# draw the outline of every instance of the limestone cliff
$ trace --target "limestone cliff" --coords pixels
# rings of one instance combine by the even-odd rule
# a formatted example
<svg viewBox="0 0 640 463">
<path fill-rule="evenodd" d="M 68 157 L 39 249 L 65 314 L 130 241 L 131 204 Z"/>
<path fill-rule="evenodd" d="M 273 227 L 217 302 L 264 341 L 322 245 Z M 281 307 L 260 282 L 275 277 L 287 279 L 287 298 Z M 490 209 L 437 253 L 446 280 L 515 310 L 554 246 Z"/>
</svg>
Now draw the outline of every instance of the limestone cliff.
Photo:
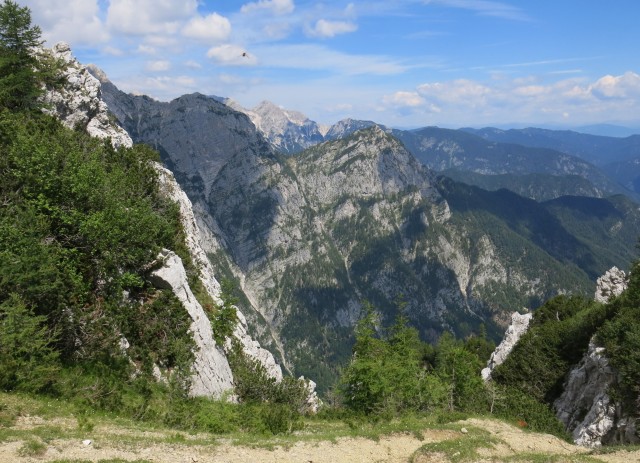
<svg viewBox="0 0 640 463">
<path fill-rule="evenodd" d="M 65 64 L 64 73 L 66 84 L 62 89 L 50 90 L 44 95 L 44 101 L 47 106 L 46 112 L 56 116 L 68 127 L 82 127 L 92 136 L 110 139 L 115 147 L 130 147 L 133 143 L 127 132 L 119 126 L 102 98 L 101 80 L 105 77 L 96 68 L 92 68 L 93 75 L 74 58 L 68 45 L 59 42 L 50 53 Z M 159 257 L 163 265 L 152 274 L 152 281 L 159 287 L 172 290 L 189 314 L 192 320 L 190 329 L 196 344 L 191 390 L 191 395 L 218 397 L 233 389 L 233 377 L 223 347 L 216 344 L 208 317 L 189 286 L 185 270 L 179 257 L 166 249 Z M 199 270 L 202 285 L 214 301 L 220 303 L 220 286 L 215 277 L 213 268 L 201 245 L 202 238 L 193 211 L 191 202 L 170 171 L 155 163 L 161 190 L 179 205 L 181 222 L 185 233 L 185 241 L 193 261 Z M 233 334 L 240 342 L 246 354 L 262 363 L 269 374 L 277 379 L 282 379 L 281 369 L 270 352 L 262 348 L 249 334 L 243 314 L 238 313 L 239 323 Z"/>
</svg>

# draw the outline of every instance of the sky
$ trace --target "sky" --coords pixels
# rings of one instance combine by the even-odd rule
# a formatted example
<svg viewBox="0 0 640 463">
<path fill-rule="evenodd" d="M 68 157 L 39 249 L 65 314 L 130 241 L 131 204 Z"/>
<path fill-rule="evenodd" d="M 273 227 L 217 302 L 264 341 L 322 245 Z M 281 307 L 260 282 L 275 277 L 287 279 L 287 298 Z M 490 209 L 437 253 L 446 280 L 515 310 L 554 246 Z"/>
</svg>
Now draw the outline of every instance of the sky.
<svg viewBox="0 0 640 463">
<path fill-rule="evenodd" d="M 231 98 L 248 109 L 265 100 L 299 112 L 322 124 L 332 124 L 347 117 L 373 121 L 393 127 L 410 128 L 434 125 L 443 127 L 526 126 L 577 126 L 604 123 L 640 128 L 640 0 L 383 0 L 357 1 L 259 0 L 249 1 L 181 0 L 16 0 L 31 9 L 33 23 L 40 26 L 47 46 L 65 40 L 81 63 L 98 65 L 121 90 L 165 101 L 194 92 Z"/>
</svg>

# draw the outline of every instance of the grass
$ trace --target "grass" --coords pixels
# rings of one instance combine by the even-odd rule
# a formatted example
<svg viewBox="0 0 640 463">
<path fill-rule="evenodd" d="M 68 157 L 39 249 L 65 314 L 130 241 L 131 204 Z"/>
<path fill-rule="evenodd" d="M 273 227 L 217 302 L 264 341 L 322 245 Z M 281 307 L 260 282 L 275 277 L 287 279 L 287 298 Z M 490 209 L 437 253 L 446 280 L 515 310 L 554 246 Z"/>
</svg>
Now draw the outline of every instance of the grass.
<svg viewBox="0 0 640 463">
<path fill-rule="evenodd" d="M 627 450 L 638 451 L 640 446 L 606 448 L 579 455 L 563 455 L 539 453 L 522 453 L 496 456 L 496 447 L 510 446 L 487 430 L 456 421 L 471 417 L 467 415 L 439 413 L 431 415 L 408 415 L 401 418 L 385 419 L 357 416 L 331 411 L 303 419 L 303 428 L 290 434 L 273 436 L 244 432 L 221 434 L 205 432 L 192 432 L 135 421 L 112 414 L 75 410 L 69 403 L 43 398 L 0 393 L 0 424 L 0 442 L 19 442 L 19 454 L 24 457 L 37 458 L 43 455 L 54 440 L 74 440 L 93 439 L 95 448 L 107 445 L 123 449 L 133 449 L 164 444 L 185 447 L 208 447 L 227 444 L 272 450 L 278 447 L 287 449 L 298 443 L 336 442 L 344 438 L 360 438 L 378 441 L 381 437 L 396 434 L 410 435 L 421 441 L 429 430 L 448 431 L 441 435 L 442 441 L 425 443 L 409 460 L 415 463 L 426 461 L 430 456 L 437 455 L 445 462 L 464 463 L 487 459 L 493 462 L 516 463 L 598 463 L 598 455 Z M 53 463 L 85 463 L 85 460 L 61 460 Z M 99 463 L 119 463 L 125 460 L 109 459 Z M 146 460 L 138 460 L 134 463 L 146 463 Z M 468 432 L 461 433 L 463 425 Z"/>
<path fill-rule="evenodd" d="M 47 445 L 42 441 L 31 438 L 24 442 L 22 446 L 19 448 L 18 453 L 20 456 L 35 457 L 41 456 L 45 454 L 47 449 Z"/>
<path fill-rule="evenodd" d="M 492 449 L 494 445 L 500 442 L 487 431 L 472 427 L 466 427 L 467 432 L 459 438 L 452 439 L 426 444 L 416 451 L 412 457 L 411 462 L 415 462 L 420 461 L 420 456 L 434 453 L 444 455 L 447 459 L 453 463 L 477 461 L 482 457 L 477 451 L 482 448 Z M 458 425 L 455 429 L 459 429 Z"/>
</svg>

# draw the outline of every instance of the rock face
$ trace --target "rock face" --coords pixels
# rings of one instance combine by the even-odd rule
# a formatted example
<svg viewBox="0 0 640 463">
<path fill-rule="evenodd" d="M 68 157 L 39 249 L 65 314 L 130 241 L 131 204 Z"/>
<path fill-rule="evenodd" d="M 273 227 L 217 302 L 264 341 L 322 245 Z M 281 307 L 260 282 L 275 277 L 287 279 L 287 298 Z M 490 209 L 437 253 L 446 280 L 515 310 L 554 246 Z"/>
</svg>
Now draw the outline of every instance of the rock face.
<svg viewBox="0 0 640 463">
<path fill-rule="evenodd" d="M 532 317 L 532 313 L 521 314 L 514 312 L 511 317 L 511 323 L 506 331 L 502 341 L 491 355 L 486 367 L 481 372 L 482 378 L 486 381 L 491 380 L 491 374 L 496 367 L 504 362 L 518 341 L 527 330 Z"/>
<path fill-rule="evenodd" d="M 611 299 L 620 295 L 627 287 L 627 277 L 624 271 L 621 270 L 614 266 L 603 275 L 597 279 L 596 290 L 594 298 L 597 302 L 606 303 Z"/>
<path fill-rule="evenodd" d="M 598 347 L 592 341 L 589 345 L 588 351 L 579 364 L 571 371 L 565 384 L 563 393 L 553 404 L 557 417 L 571 433 L 576 444 L 591 447 L 599 447 L 603 442 L 604 437 L 613 429 L 616 423 L 616 406 L 608 394 L 608 389 L 616 380 L 616 374 L 610 366 L 604 354 L 604 348 Z"/>
<path fill-rule="evenodd" d="M 637 419 L 623 414 L 622 408 L 609 394 L 610 389 L 617 381 L 617 372 L 609 365 L 605 349 L 597 346 L 591 339 L 588 350 L 578 365 L 573 368 L 567 377 L 562 394 L 553 404 L 557 417 L 571 434 L 576 444 L 594 448 L 609 443 L 640 443 L 636 426 Z M 624 271 L 613 267 L 597 280 L 597 286 L 594 299 L 602 304 L 621 294 L 627 288 L 627 277 Z"/>
<path fill-rule="evenodd" d="M 221 397 L 224 393 L 233 389 L 233 376 L 225 355 L 220 346 L 216 345 L 211 328 L 211 324 L 203 308 L 196 299 L 189 286 L 185 270 L 181 260 L 176 254 L 168 250 L 164 250 L 158 258 L 164 263 L 162 267 L 152 273 L 152 282 L 157 288 L 170 289 L 175 294 L 189 314 L 192 320 L 190 329 L 197 347 L 193 368 L 193 373 L 190 394 L 196 396 Z"/>
<path fill-rule="evenodd" d="M 73 57 L 69 44 L 61 42 L 53 47 L 51 51 L 53 57 L 62 61 L 66 66 L 64 73 L 68 83 L 63 89 L 48 91 L 44 97 L 44 103 L 50 107 L 44 112 L 56 115 L 68 128 L 82 127 L 92 136 L 100 138 L 108 138 L 116 148 L 120 146 L 131 147 L 132 141 L 128 134 L 110 117 L 108 108 L 105 102 L 101 100 L 100 83 L 93 75 Z"/>
<path fill-rule="evenodd" d="M 324 135 L 327 129 L 310 120 L 300 112 L 284 109 L 268 101 L 264 101 L 250 111 L 235 105 L 230 106 L 247 114 L 255 126 L 273 146 L 276 151 L 289 154 L 293 154 L 324 141 Z"/>
</svg>

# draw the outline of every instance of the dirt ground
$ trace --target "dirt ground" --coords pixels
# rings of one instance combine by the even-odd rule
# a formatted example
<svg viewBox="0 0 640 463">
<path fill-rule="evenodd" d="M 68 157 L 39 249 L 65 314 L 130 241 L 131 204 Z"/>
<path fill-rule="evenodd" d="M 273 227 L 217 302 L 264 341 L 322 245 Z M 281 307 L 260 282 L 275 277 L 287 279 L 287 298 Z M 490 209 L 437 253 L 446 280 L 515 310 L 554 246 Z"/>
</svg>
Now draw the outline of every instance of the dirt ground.
<svg viewBox="0 0 640 463">
<path fill-rule="evenodd" d="M 88 434 L 94 438 L 88 443 L 89 438 L 51 439 L 38 451 L 26 456 L 24 450 L 26 437 L 22 440 L 10 440 L 0 443 L 0 463 L 50 462 L 58 460 L 83 461 L 97 462 L 101 460 L 118 459 L 129 461 L 141 460 L 162 463 L 367 463 L 379 462 L 400 463 L 447 463 L 451 461 L 445 452 L 416 452 L 425 444 L 458 439 L 462 441 L 473 433 L 467 434 L 467 428 L 487 431 L 496 442 L 488 448 L 478 448 L 478 457 L 471 461 L 492 462 L 505 461 L 517 455 L 519 462 L 527 461 L 527 454 L 541 454 L 549 456 L 549 461 L 562 462 L 580 461 L 589 450 L 569 444 L 553 436 L 528 432 L 500 421 L 473 419 L 453 424 L 455 429 L 441 430 L 424 430 L 422 441 L 412 434 L 399 434 L 383 437 L 376 441 L 364 438 L 341 438 L 334 441 L 301 441 L 285 446 L 276 446 L 269 448 L 235 445 L 226 440 L 215 440 L 208 444 L 170 443 L 156 443 L 169 436 L 160 432 L 134 431 L 112 427 L 105 428 L 98 427 Z M 622 450 L 605 455 L 589 455 L 590 460 L 613 463 L 640 462 L 640 451 L 630 452 Z M 15 427 L 27 431 L 50 423 L 36 417 L 30 417 L 18 422 Z M 66 426 L 61 421 L 57 426 Z"/>
</svg>

